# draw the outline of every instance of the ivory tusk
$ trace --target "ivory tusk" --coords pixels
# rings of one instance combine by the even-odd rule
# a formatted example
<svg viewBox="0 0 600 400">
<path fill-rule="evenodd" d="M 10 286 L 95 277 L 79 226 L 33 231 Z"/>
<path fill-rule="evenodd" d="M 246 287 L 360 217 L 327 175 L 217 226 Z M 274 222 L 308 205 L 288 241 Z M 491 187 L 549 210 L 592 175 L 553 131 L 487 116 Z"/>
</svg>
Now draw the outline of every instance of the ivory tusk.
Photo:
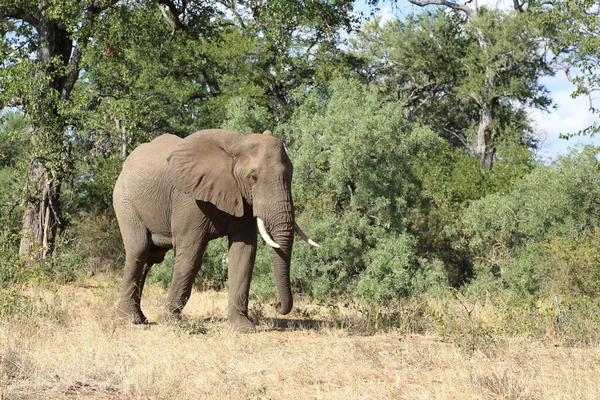
<svg viewBox="0 0 600 400">
<path fill-rule="evenodd" d="M 297 223 L 294 222 L 294 229 L 297 234 L 305 241 L 309 244 L 315 247 L 319 248 L 321 246 L 315 242 L 306 235 L 297 224 Z"/>
<path fill-rule="evenodd" d="M 263 220 L 257 217 L 257 223 L 259 230 L 260 233 L 262 237 L 266 243 L 274 248 L 280 248 L 280 244 L 279 246 L 269 235 L 266 230 L 265 224 Z"/>
</svg>

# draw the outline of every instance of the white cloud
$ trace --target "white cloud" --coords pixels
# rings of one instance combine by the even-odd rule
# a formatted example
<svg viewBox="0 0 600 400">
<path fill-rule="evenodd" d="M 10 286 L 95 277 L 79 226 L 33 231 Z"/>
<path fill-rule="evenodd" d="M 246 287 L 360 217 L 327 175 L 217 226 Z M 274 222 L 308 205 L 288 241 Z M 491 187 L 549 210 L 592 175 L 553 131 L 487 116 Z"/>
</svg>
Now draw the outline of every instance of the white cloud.
<svg viewBox="0 0 600 400">
<path fill-rule="evenodd" d="M 582 143 L 600 145 L 600 137 L 579 136 L 573 137 L 568 140 L 560 138 L 560 134 L 576 133 L 596 122 L 600 122 L 600 117 L 589 110 L 589 100 L 584 95 L 574 99 L 570 97 L 574 89 L 563 74 L 557 74 L 556 76 L 543 79 L 543 82 L 551 92 L 552 98 L 557 105 L 557 109 L 551 109 L 549 113 L 531 109 L 530 115 L 537 131 L 546 137 L 542 144 L 540 155 L 546 158 L 554 158 L 558 155 L 568 152 L 569 147 Z"/>
<path fill-rule="evenodd" d="M 397 21 L 398 17 L 396 16 L 394 11 L 391 6 L 387 6 L 387 7 L 382 8 L 378 14 L 377 13 L 377 18 L 380 18 L 379 26 L 382 27 L 386 24 L 392 22 Z"/>
</svg>

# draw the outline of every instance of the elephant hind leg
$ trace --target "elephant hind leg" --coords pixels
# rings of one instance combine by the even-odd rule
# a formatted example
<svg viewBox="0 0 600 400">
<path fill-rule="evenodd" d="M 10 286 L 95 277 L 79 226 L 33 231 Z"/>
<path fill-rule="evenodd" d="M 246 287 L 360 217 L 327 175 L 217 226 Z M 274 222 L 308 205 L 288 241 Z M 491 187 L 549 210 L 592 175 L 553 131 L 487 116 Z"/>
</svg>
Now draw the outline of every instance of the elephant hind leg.
<svg viewBox="0 0 600 400">
<path fill-rule="evenodd" d="M 175 245 L 174 249 L 175 255 L 172 281 L 168 296 L 167 307 L 164 317 L 165 320 L 178 320 L 183 309 L 190 297 L 196 276 L 201 267 L 202 257 L 207 244 L 207 239 L 205 238 L 198 242 L 191 238 L 175 238 Z"/>
<path fill-rule="evenodd" d="M 148 252 L 147 260 L 143 267 L 139 282 L 138 281 L 139 293 L 140 300 L 141 298 L 146 279 L 149 272 L 151 268 L 154 264 L 158 264 L 163 263 L 166 252 L 170 249 L 160 248 L 152 245 Z"/>
<path fill-rule="evenodd" d="M 132 221 L 122 224 L 118 212 L 117 214 L 126 251 L 126 259 L 118 309 L 119 316 L 136 324 L 140 324 L 147 323 L 147 319 L 141 310 L 140 304 L 141 300 L 141 291 L 147 273 L 152 265 L 148 260 L 150 245 L 149 234 L 140 222 Z"/>
</svg>

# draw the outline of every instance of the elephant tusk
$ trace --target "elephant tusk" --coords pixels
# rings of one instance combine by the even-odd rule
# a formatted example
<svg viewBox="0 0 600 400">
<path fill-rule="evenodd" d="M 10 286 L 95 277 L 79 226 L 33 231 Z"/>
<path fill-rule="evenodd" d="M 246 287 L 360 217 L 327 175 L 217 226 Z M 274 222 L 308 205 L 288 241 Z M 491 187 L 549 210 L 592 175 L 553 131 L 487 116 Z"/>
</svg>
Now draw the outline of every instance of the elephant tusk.
<svg viewBox="0 0 600 400">
<path fill-rule="evenodd" d="M 266 230 L 265 224 L 263 220 L 257 217 L 257 223 L 259 230 L 260 233 L 262 237 L 266 243 L 274 248 L 280 248 L 280 244 L 279 246 L 269 235 Z"/>
<path fill-rule="evenodd" d="M 315 247 L 319 248 L 321 246 L 315 242 L 306 235 L 297 224 L 297 223 L 294 222 L 294 229 L 297 234 L 305 241 L 309 244 Z"/>
</svg>

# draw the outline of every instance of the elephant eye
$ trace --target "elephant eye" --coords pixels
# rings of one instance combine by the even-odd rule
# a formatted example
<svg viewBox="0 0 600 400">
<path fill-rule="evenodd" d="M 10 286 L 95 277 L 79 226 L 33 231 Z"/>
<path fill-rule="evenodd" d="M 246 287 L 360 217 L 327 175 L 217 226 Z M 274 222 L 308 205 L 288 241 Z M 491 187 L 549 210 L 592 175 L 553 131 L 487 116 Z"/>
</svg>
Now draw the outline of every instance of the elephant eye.
<svg viewBox="0 0 600 400">
<path fill-rule="evenodd" d="M 249 178 L 252 182 L 256 182 L 257 180 L 257 178 L 256 171 L 252 171 L 252 172 L 248 174 L 248 180 Z"/>
</svg>

